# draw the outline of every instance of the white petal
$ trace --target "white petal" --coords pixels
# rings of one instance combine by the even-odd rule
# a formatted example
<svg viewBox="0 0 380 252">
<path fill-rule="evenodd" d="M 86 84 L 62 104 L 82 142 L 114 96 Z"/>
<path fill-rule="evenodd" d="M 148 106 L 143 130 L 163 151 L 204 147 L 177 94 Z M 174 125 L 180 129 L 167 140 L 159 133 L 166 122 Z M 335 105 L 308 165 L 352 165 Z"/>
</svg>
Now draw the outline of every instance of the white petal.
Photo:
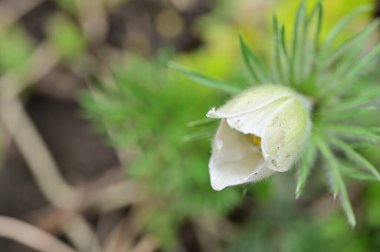
<svg viewBox="0 0 380 252">
<path fill-rule="evenodd" d="M 302 151 L 304 143 L 305 143 L 309 136 L 311 127 L 311 123 L 308 110 L 302 102 L 296 99 L 289 99 L 279 109 L 264 133 L 261 146 L 266 162 L 266 166 L 273 171 L 283 172 L 289 170 Z"/>
<path fill-rule="evenodd" d="M 229 101 L 224 105 L 218 109 L 213 108 L 207 113 L 207 117 L 214 118 L 225 118 L 238 116 L 247 113 L 254 111 L 263 107 L 275 101 L 285 97 L 294 97 L 296 94 L 291 90 L 285 87 L 276 85 L 262 85 L 264 86 L 254 87 L 249 89 L 236 96 Z"/>
<path fill-rule="evenodd" d="M 245 134 L 253 134 L 257 136 L 262 137 L 264 132 L 273 118 L 276 114 L 277 110 L 290 98 L 282 98 L 275 101 L 259 109 L 249 113 L 244 114 L 239 116 L 227 118 L 227 122 L 229 126 Z"/>
<path fill-rule="evenodd" d="M 273 174 L 274 172 L 268 169 L 264 166 L 264 160 L 262 154 L 258 151 L 254 149 L 252 144 L 245 135 L 229 127 L 225 120 L 222 120 L 214 141 L 212 153 L 209 164 L 211 183 L 214 190 L 221 190 L 226 187 L 260 180 Z"/>
</svg>

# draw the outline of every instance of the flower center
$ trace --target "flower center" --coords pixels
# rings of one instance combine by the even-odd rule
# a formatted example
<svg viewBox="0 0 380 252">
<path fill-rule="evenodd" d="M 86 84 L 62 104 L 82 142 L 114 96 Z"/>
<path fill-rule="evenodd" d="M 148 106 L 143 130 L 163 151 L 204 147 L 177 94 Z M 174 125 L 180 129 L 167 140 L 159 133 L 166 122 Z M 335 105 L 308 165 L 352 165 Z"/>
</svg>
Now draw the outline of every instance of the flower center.
<svg viewBox="0 0 380 252">
<path fill-rule="evenodd" d="M 261 137 L 255 136 L 257 135 L 249 134 L 247 136 L 248 138 L 255 146 L 260 147 L 261 143 Z"/>
</svg>

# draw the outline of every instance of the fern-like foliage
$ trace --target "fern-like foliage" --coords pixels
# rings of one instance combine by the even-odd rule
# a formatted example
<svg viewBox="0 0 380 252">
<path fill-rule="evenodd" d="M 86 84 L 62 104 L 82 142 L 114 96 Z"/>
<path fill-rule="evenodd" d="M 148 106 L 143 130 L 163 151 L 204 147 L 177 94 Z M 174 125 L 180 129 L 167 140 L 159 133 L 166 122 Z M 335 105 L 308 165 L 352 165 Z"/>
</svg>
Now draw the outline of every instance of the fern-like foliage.
<svg viewBox="0 0 380 252">
<path fill-rule="evenodd" d="M 312 118 L 313 122 L 312 136 L 304 153 L 298 165 L 298 176 L 296 184 L 296 197 L 300 196 L 308 178 L 313 166 L 325 166 L 328 177 L 328 184 L 332 191 L 333 195 L 339 197 L 350 224 L 354 226 L 356 222 L 345 183 L 345 177 L 363 180 L 380 180 L 379 172 L 360 152 L 358 146 L 380 141 L 380 128 L 371 127 L 369 118 L 376 118 L 376 111 L 375 100 L 380 98 L 380 87 L 372 77 L 374 70 L 379 66 L 377 60 L 380 55 L 380 44 L 364 54 L 370 38 L 379 26 L 379 20 L 375 20 L 363 30 L 337 45 L 336 41 L 340 34 L 345 29 L 359 16 L 371 10 L 369 6 L 360 7 L 341 19 L 330 31 L 322 42 L 320 36 L 322 27 L 323 13 L 322 3 L 318 2 L 308 13 L 306 1 L 302 1 L 296 15 L 291 39 L 287 41 L 285 27 L 279 23 L 276 16 L 273 20 L 274 40 L 273 61 L 268 64 L 262 60 L 253 51 L 241 35 L 240 40 L 241 50 L 246 67 L 252 78 L 252 85 L 273 84 L 286 85 L 310 98 L 313 102 Z M 172 67 L 204 85 L 232 94 L 240 92 L 236 87 L 200 74 L 177 64 L 172 64 Z"/>
<path fill-rule="evenodd" d="M 121 152 L 125 150 L 130 154 L 124 164 L 127 178 L 141 183 L 141 188 L 147 195 L 147 202 L 143 202 L 137 218 L 141 221 L 143 227 L 157 236 L 164 247 L 172 244 L 175 240 L 179 227 L 184 220 L 188 220 L 195 216 L 208 215 L 215 218 L 225 215 L 240 203 L 242 198 L 240 189 L 226 191 L 221 194 L 215 192 L 210 188 L 207 170 L 207 162 L 210 149 L 208 141 L 189 141 L 196 139 L 209 139 L 216 126 L 208 120 L 204 121 L 192 121 L 202 116 L 204 108 L 213 100 L 204 89 L 194 90 L 194 86 L 185 78 L 166 68 L 168 56 L 161 56 L 156 59 L 146 59 L 136 56 L 128 55 L 127 60 L 111 67 L 111 75 L 107 78 L 94 79 L 91 90 L 83 93 L 80 100 L 86 116 L 92 120 L 99 131 L 107 134 L 111 145 Z"/>
</svg>

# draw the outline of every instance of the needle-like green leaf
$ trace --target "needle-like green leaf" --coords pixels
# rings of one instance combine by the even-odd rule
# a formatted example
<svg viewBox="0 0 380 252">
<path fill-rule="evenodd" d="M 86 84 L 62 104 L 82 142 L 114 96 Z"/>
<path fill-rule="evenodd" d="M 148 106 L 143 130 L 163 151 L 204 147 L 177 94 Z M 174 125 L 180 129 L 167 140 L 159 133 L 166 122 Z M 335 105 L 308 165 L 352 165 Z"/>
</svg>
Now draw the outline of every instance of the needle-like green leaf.
<svg viewBox="0 0 380 252">
<path fill-rule="evenodd" d="M 324 126 L 327 130 L 331 130 L 333 132 L 338 135 L 341 135 L 348 138 L 354 138 L 366 141 L 368 141 L 376 142 L 380 141 L 379 128 L 364 127 L 356 126 L 336 125 L 328 125 L 328 124 Z"/>
<path fill-rule="evenodd" d="M 325 158 L 328 165 L 329 173 L 331 177 L 333 185 L 334 194 L 338 194 L 349 223 L 350 223 L 352 227 L 356 225 L 356 221 L 355 217 L 349 198 L 347 190 L 340 171 L 340 164 L 338 159 L 334 155 L 332 151 L 326 142 L 320 137 L 316 137 L 316 143 L 323 157 Z"/>
<path fill-rule="evenodd" d="M 346 177 L 348 177 L 354 179 L 366 181 L 371 182 L 379 182 L 379 181 L 376 177 L 372 175 L 362 171 L 349 166 L 348 164 L 345 164 L 341 166 L 341 168 L 342 174 Z"/>
<path fill-rule="evenodd" d="M 211 130 L 205 129 L 201 130 L 199 130 L 193 133 L 186 135 L 183 138 L 182 136 L 182 141 L 185 142 L 189 142 L 194 141 L 211 138 L 214 134 L 215 133 Z"/>
<path fill-rule="evenodd" d="M 315 144 L 311 143 L 309 143 L 305 152 L 300 160 L 298 174 L 297 178 L 296 193 L 296 198 L 298 198 L 301 194 L 306 183 L 308 175 L 309 175 L 313 165 L 316 157 L 317 151 Z"/>
<path fill-rule="evenodd" d="M 350 119 L 355 119 L 356 121 L 360 118 L 364 118 L 372 115 L 376 112 L 379 113 L 376 110 L 376 107 L 372 106 L 366 106 L 368 107 L 363 107 L 359 108 L 342 110 L 341 111 L 337 110 L 331 110 L 329 113 L 327 110 L 321 111 L 320 116 L 322 116 L 325 120 L 329 120 L 331 122 L 336 122 L 336 123 L 349 120 Z M 352 112 L 355 111 L 355 113 Z"/>
<path fill-rule="evenodd" d="M 272 82 L 271 81 L 267 74 L 267 71 L 260 59 L 254 54 L 245 41 L 242 35 L 240 35 L 239 38 L 241 50 L 244 60 L 248 70 L 252 76 L 256 84 L 268 83 Z"/>
<path fill-rule="evenodd" d="M 321 112 L 328 114 L 331 113 L 340 113 L 346 111 L 350 111 L 351 113 L 354 109 L 355 110 L 364 105 L 366 105 L 374 101 L 375 99 L 380 97 L 380 87 L 372 87 L 374 88 L 369 88 L 369 89 L 362 92 L 362 93 L 344 100 L 344 101 L 339 102 L 339 104 L 334 105 L 334 107 L 327 109 Z"/>
<path fill-rule="evenodd" d="M 371 11 L 373 9 L 371 5 L 365 5 L 363 6 L 357 8 L 357 9 L 343 17 L 331 30 L 328 34 L 321 48 L 321 54 L 324 55 L 326 54 L 336 38 L 355 18 L 363 14 L 364 13 Z"/>
<path fill-rule="evenodd" d="M 212 78 L 199 73 L 189 69 L 177 63 L 171 62 L 170 61 L 169 66 L 169 67 L 185 75 L 189 78 L 205 86 L 212 88 L 231 94 L 236 94 L 240 92 L 242 90 L 228 83 L 218 80 Z"/>
<path fill-rule="evenodd" d="M 306 2 L 303 0 L 300 5 L 297 11 L 296 18 L 294 25 L 292 43 L 292 48 L 290 60 L 290 66 L 289 85 L 297 85 L 300 75 L 299 71 L 303 63 L 303 56 L 302 49 L 304 45 L 305 41 L 306 27 Z"/>
<path fill-rule="evenodd" d="M 341 57 L 350 52 L 353 48 L 358 47 L 361 49 L 363 48 L 363 45 L 369 38 L 375 32 L 379 26 L 379 20 L 375 20 L 367 27 L 362 31 L 356 34 L 352 37 L 349 39 L 345 41 L 336 49 L 334 51 L 326 60 L 325 64 L 324 69 L 327 69 L 332 66 L 332 65 L 337 59 L 341 59 Z M 356 62 L 354 62 L 350 61 L 351 65 Z"/>
<path fill-rule="evenodd" d="M 324 67 L 330 63 L 326 63 L 326 61 L 330 61 L 332 55 L 335 50 L 332 47 L 333 43 L 341 32 L 357 17 L 371 10 L 373 6 L 367 5 L 358 8 L 353 11 L 345 16 L 331 29 L 326 38 L 320 47 L 319 51 L 316 58 L 316 73 L 319 78 L 323 77 L 323 73 L 325 72 Z M 328 84 L 327 80 L 322 80 L 321 83 Z"/>
<path fill-rule="evenodd" d="M 336 85 L 333 89 L 328 92 L 327 97 L 330 97 L 346 91 L 351 87 L 352 83 L 354 83 L 359 76 L 363 74 L 363 72 L 366 72 L 366 69 L 370 69 L 369 65 L 380 56 L 380 45 L 379 43 L 372 51 L 357 62 L 356 62 L 346 75 L 345 74 L 344 78 L 339 81 L 339 85 Z"/>
<path fill-rule="evenodd" d="M 306 35 L 310 36 L 310 46 L 306 46 L 303 48 L 307 51 L 304 52 L 305 56 L 304 72 L 304 78 L 308 78 L 313 77 L 313 71 L 315 67 L 315 59 L 318 52 L 319 43 L 322 26 L 323 12 L 323 6 L 319 1 L 314 7 L 312 11 L 310 16 L 308 17 L 307 22 Z M 316 27 L 313 31 L 313 24 Z M 304 43 L 308 45 L 309 43 Z M 307 36 L 306 39 L 309 39 Z"/>
<path fill-rule="evenodd" d="M 189 122 L 187 125 L 189 127 L 196 127 L 212 124 L 216 122 L 216 120 L 214 119 L 205 118 L 207 119 L 203 119 Z"/>
<path fill-rule="evenodd" d="M 380 180 L 380 175 L 377 169 L 366 159 L 359 153 L 354 150 L 351 146 L 343 141 L 339 140 L 338 138 L 330 137 L 329 139 L 333 145 L 334 145 L 345 153 L 347 158 L 350 159 L 371 173 L 379 180 Z"/>
<path fill-rule="evenodd" d="M 274 36 L 275 42 L 274 40 L 275 45 L 274 50 L 275 48 L 275 54 L 274 52 L 275 57 L 274 59 L 276 68 L 274 72 L 276 73 L 276 81 L 277 79 L 278 83 L 282 83 L 284 79 L 284 74 L 282 57 L 282 53 L 281 36 L 281 31 L 278 22 L 277 16 L 274 16 L 273 18 L 273 22 Z"/>
</svg>

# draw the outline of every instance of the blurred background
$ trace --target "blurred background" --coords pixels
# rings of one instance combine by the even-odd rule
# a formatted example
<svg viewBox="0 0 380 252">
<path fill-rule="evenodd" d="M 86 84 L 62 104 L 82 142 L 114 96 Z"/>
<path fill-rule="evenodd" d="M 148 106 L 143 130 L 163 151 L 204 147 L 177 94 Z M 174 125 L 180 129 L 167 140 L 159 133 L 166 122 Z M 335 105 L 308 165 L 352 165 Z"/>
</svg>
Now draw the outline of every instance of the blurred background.
<svg viewBox="0 0 380 252">
<path fill-rule="evenodd" d="M 210 187 L 207 167 L 211 141 L 216 124 L 201 121 L 210 107 L 221 104 L 227 97 L 222 93 L 200 86 L 166 67 L 169 61 L 178 62 L 209 75 L 247 87 L 250 81 L 243 65 L 238 42 L 238 34 L 243 34 L 256 52 L 267 58 L 273 42 L 272 17 L 275 12 L 286 25 L 292 25 L 299 0 L 6 0 L 0 0 L 0 251 L 12 252 L 41 251 L 141 252 L 158 251 L 188 252 L 251 251 L 380 251 L 380 185 L 375 182 L 348 182 L 350 196 L 358 221 L 357 227 L 351 229 L 338 203 L 324 186 L 326 179 L 316 166 L 303 196 L 295 200 L 295 171 L 279 175 L 262 182 L 214 192 Z M 348 38 L 353 31 L 358 31 L 380 14 L 380 1 L 370 0 L 324 0 L 325 13 L 323 34 L 343 16 L 362 4 L 372 4 L 374 11 L 359 18 L 346 32 Z M 364 149 L 364 154 L 380 167 L 379 147 Z M 375 36 L 369 48 L 378 42 Z"/>
</svg>

